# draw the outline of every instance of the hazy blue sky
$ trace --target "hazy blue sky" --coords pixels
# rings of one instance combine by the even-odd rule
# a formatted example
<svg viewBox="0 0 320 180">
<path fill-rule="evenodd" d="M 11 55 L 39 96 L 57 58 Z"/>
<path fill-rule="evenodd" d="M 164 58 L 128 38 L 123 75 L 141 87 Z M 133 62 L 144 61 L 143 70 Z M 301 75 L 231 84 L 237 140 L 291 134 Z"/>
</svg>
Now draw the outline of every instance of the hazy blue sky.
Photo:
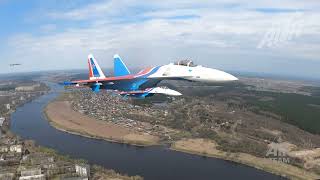
<svg viewBox="0 0 320 180">
<path fill-rule="evenodd" d="M 271 73 L 286 75 L 313 77 L 320 77 L 320 0 L 314 0 L 216 0 L 189 1 L 177 0 L 96 0 L 92 1 L 82 0 L 54 0 L 50 1 L 36 0 L 21 1 L 17 0 L 0 0 L 0 35 L 1 73 L 55 69 L 78 69 L 87 67 L 86 57 L 88 53 L 93 53 L 103 68 L 108 68 L 112 66 L 113 54 L 119 53 L 127 64 L 134 67 L 166 64 L 180 58 L 192 58 L 196 63 L 225 70 Z M 9 63 L 22 63 L 23 66 L 9 67 Z"/>
</svg>

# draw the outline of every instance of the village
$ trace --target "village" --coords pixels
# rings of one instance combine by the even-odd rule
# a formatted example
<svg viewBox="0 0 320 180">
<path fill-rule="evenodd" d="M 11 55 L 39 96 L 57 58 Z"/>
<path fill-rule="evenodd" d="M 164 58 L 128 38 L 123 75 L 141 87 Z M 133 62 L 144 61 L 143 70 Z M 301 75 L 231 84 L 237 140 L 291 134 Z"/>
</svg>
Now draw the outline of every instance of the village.
<svg viewBox="0 0 320 180">
<path fill-rule="evenodd" d="M 26 180 L 30 179 L 35 180 L 41 180 L 50 179 L 55 177 L 59 177 L 61 179 L 77 179 L 82 180 L 90 178 L 90 166 L 84 163 L 74 163 L 67 161 L 63 161 L 53 154 L 48 150 L 44 148 L 36 147 L 32 142 L 28 141 L 24 141 L 20 140 L 14 136 L 5 134 L 1 136 L 0 141 L 0 167 L 1 165 L 0 174 L 0 179 L 7 180 L 13 179 Z"/>
<path fill-rule="evenodd" d="M 44 84 L 34 82 L 36 83 L 29 83 L 28 85 L 18 86 L 0 91 L 0 105 L 1 103 L 0 125 L 0 180 L 40 180 L 53 179 L 76 180 L 101 179 L 113 178 L 126 180 L 127 179 L 138 180 L 143 178 L 139 176 L 130 177 L 121 175 L 112 170 L 108 170 L 98 166 L 89 164 L 83 160 L 72 159 L 62 155 L 57 154 L 54 150 L 36 145 L 34 141 L 21 139 L 10 131 L 10 115 L 20 106 L 35 99 L 40 96 L 48 92 L 49 88 Z M 13 82 L 7 84 L 15 84 Z M 2 83 L 4 87 L 6 85 Z"/>
<path fill-rule="evenodd" d="M 98 120 L 106 121 L 120 126 L 125 127 L 137 132 L 145 133 L 150 135 L 154 135 L 162 138 L 162 140 L 171 140 L 171 134 L 177 133 L 177 130 L 172 129 L 168 127 L 162 125 L 156 122 L 150 123 L 150 121 L 144 121 L 143 118 L 148 117 L 157 121 L 155 117 L 161 116 L 165 117 L 169 112 L 160 106 L 156 108 L 151 106 L 145 106 L 136 104 L 119 96 L 113 94 L 109 92 L 105 91 L 100 92 L 98 95 L 87 91 L 88 90 L 80 90 L 72 92 L 72 106 L 74 110 L 81 113 L 92 117 Z"/>
<path fill-rule="evenodd" d="M 0 141 L 0 179 L 8 180 L 13 179 L 25 180 L 30 179 L 37 179 L 41 180 L 58 174 L 62 175 L 61 171 L 67 177 L 80 177 L 77 179 L 88 179 L 90 175 L 90 167 L 85 164 L 75 164 L 58 161 L 51 155 L 45 152 L 39 152 L 40 148 L 35 146 L 32 142 L 22 140 L 10 132 L 9 128 L 10 124 L 10 114 L 14 112 L 16 108 L 46 93 L 50 89 L 43 84 L 36 83 L 22 86 L 18 86 L 13 89 L 6 91 L 0 91 L 2 108 L 1 106 L 0 128 L 1 126 Z"/>
</svg>

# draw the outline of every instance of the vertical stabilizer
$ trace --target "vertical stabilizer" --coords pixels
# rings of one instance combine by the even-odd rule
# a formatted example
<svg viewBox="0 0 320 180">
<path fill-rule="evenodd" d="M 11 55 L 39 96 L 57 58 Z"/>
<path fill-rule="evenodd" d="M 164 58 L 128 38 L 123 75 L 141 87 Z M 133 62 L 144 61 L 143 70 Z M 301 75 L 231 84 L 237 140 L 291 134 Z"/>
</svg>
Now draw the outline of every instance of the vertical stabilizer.
<svg viewBox="0 0 320 180">
<path fill-rule="evenodd" d="M 127 67 L 122 60 L 118 54 L 114 55 L 114 76 L 122 76 L 129 75 L 130 73 L 130 72 Z"/>
<path fill-rule="evenodd" d="M 105 78 L 105 76 L 96 60 L 95 59 L 92 54 L 89 54 L 88 57 L 89 74 L 89 78 L 90 80 L 93 79 L 98 79 Z"/>
</svg>

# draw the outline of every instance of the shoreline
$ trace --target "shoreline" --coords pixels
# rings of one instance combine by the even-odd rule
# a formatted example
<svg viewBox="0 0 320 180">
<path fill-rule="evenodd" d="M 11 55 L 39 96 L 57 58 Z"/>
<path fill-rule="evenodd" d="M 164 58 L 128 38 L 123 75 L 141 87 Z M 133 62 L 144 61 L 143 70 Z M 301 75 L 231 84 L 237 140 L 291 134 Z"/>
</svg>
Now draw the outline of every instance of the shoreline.
<svg viewBox="0 0 320 180">
<path fill-rule="evenodd" d="M 84 132 L 83 133 L 77 132 L 61 127 L 57 124 L 50 120 L 45 112 L 43 112 L 43 113 L 51 126 L 60 131 L 70 134 L 80 136 L 87 138 L 99 140 L 101 140 L 113 143 L 124 144 L 140 147 L 145 147 L 156 146 L 160 144 L 143 144 L 135 143 L 128 141 L 120 141 L 115 139 L 107 138 L 96 136 L 91 135 Z"/>
<path fill-rule="evenodd" d="M 186 153 L 211 158 L 215 158 L 236 163 L 257 169 L 280 176 L 285 178 L 294 179 L 319 179 L 320 176 L 316 174 L 286 163 L 282 163 L 275 161 L 269 160 L 271 159 L 257 157 L 246 153 L 234 153 L 222 151 L 215 148 L 213 148 L 210 152 L 206 151 L 202 151 L 196 150 L 189 146 L 177 145 L 177 143 L 182 142 L 193 141 L 196 139 L 184 139 L 186 140 L 181 140 L 174 142 L 170 149 L 174 151 Z M 212 140 L 203 140 L 210 142 Z"/>
<path fill-rule="evenodd" d="M 123 136 L 120 136 L 109 134 L 103 136 L 98 134 L 92 134 L 89 132 L 85 132 L 88 130 L 83 130 L 72 128 L 67 127 L 62 125 L 58 123 L 54 120 L 48 114 L 48 106 L 53 103 L 57 101 L 58 100 L 53 100 L 47 104 L 43 110 L 43 113 L 50 125 L 58 130 L 71 134 L 76 135 L 82 136 L 88 138 L 100 140 L 104 140 L 106 141 L 115 143 L 132 145 L 140 147 L 154 146 L 159 145 L 158 138 L 159 137 L 154 137 L 150 135 L 147 135 L 135 134 L 131 132 Z M 135 139 L 128 136 L 137 136 L 137 139 Z M 82 124 L 77 124 L 80 125 Z"/>
<path fill-rule="evenodd" d="M 9 165 L 5 163 L 2 164 L 4 169 L 0 169 L 3 170 L 0 178 L 11 179 L 11 177 L 15 179 L 20 177 L 26 177 L 22 175 L 22 170 L 26 170 L 26 171 L 39 168 L 42 173 L 38 176 L 42 176 L 46 179 L 60 179 L 64 177 L 85 178 L 85 176 L 77 176 L 76 170 L 72 171 L 72 167 L 70 171 L 70 169 L 62 168 L 57 171 L 64 170 L 58 173 L 51 171 L 45 169 L 46 164 L 45 159 L 52 159 L 50 166 L 51 170 L 54 169 L 56 164 L 65 165 L 66 163 L 68 167 L 81 166 L 85 166 L 90 168 L 91 172 L 85 179 L 94 179 L 103 177 L 104 178 L 110 179 L 133 180 L 131 179 L 144 180 L 141 176 L 137 175 L 133 176 L 129 176 L 125 174 L 121 174 L 112 169 L 108 169 L 98 165 L 94 164 L 89 164 L 87 160 L 79 158 L 71 158 L 70 156 L 61 154 L 54 149 L 39 145 L 34 140 L 30 139 L 25 139 L 21 137 L 17 134 L 12 131 L 11 126 L 12 120 L 12 116 L 18 109 L 27 104 L 32 102 L 41 97 L 49 93 L 51 91 L 45 91 L 45 93 L 33 97 L 25 101 L 17 106 L 13 108 L 6 114 L 5 123 L 2 130 L 0 128 L 0 134 L 1 138 L 7 139 L 14 142 L 13 144 L 0 144 L 5 147 L 14 146 L 20 146 L 24 150 L 28 150 L 26 157 L 30 161 L 34 160 L 37 162 L 38 159 L 44 159 L 44 164 L 42 161 L 38 164 L 31 163 L 29 164 L 25 163 L 22 155 L 25 155 L 25 151 L 19 152 L 17 151 L 13 153 L 11 152 L 10 156 L 19 157 L 11 162 L 17 161 L 20 163 Z M 5 151 L 1 154 L 5 156 L 8 152 Z M 44 114 L 46 118 L 48 117 Z M 6 159 L 3 160 L 6 162 Z"/>
<path fill-rule="evenodd" d="M 207 150 L 202 151 L 196 148 L 193 148 L 191 144 L 184 146 L 179 145 L 179 143 L 186 143 L 197 139 L 184 139 L 182 140 L 174 141 L 169 149 L 175 151 L 196 155 L 201 156 L 220 159 L 236 163 L 261 170 L 270 173 L 283 177 L 293 179 L 316 179 L 320 178 L 320 176 L 316 174 L 297 167 L 292 165 L 276 162 L 266 158 L 262 158 L 258 157 L 245 153 L 234 153 L 222 151 L 215 148 L 215 147 L 207 151 Z M 141 147 L 160 145 L 159 142 L 147 143 L 143 143 L 132 140 L 127 141 L 99 136 L 77 130 L 69 129 L 60 125 L 53 121 L 49 116 L 47 112 L 49 104 L 58 100 L 56 99 L 48 103 L 48 105 L 44 108 L 43 112 L 50 125 L 59 130 L 68 133 L 94 139 L 103 140 L 110 142 L 131 145 Z M 213 142 L 212 140 L 206 140 L 202 139 L 202 141 Z M 198 142 L 193 142 L 191 143 L 195 144 Z"/>
</svg>

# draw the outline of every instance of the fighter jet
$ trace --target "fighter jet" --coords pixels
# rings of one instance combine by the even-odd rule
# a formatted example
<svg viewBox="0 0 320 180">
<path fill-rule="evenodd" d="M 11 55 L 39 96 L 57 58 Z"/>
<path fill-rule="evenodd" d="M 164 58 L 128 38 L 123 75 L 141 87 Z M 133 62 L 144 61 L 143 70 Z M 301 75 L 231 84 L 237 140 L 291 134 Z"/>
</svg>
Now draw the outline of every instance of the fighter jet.
<svg viewBox="0 0 320 180">
<path fill-rule="evenodd" d="M 91 53 L 88 57 L 89 75 L 89 79 L 85 80 L 77 80 L 69 82 L 64 82 L 64 85 L 87 86 L 91 88 L 94 92 L 98 92 L 102 89 L 112 90 L 121 96 L 143 98 L 157 94 L 163 94 L 173 96 L 183 95 L 179 92 L 165 87 L 157 87 L 158 83 L 163 80 L 184 80 L 211 83 L 224 83 L 236 81 L 239 79 L 234 76 L 220 70 L 209 68 L 194 64 L 191 60 L 184 60 L 162 66 L 150 67 L 146 68 L 135 74 L 132 74 L 118 54 L 114 55 L 114 77 L 106 77 L 95 58 Z"/>
</svg>

